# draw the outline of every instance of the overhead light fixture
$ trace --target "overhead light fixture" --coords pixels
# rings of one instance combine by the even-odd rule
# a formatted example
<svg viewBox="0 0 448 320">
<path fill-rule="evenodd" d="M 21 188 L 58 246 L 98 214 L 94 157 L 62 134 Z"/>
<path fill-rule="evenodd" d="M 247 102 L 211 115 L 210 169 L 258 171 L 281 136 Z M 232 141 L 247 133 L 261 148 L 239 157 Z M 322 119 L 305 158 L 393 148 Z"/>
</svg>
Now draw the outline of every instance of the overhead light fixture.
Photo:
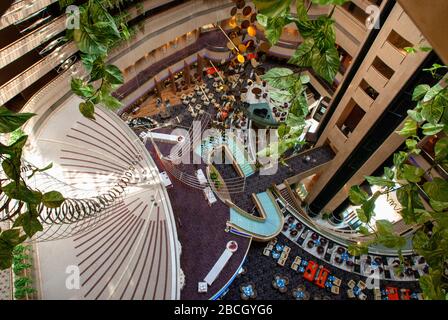
<svg viewBox="0 0 448 320">
<path fill-rule="evenodd" d="M 28 27 L 23 30 L 20 31 L 20 33 L 24 33 L 33 29 L 44 23 L 50 19 L 51 17 L 52 16 L 48 16 L 44 18 L 39 19 Z"/>
<path fill-rule="evenodd" d="M 17 25 L 33 18 L 37 16 L 46 10 L 46 8 L 44 8 L 28 16 L 23 19 L 15 21 L 14 24 L 15 25 Z M 22 6 L 12 11 L 10 14 L 17 11 L 21 10 L 22 9 L 26 7 L 24 6 Z"/>
<path fill-rule="evenodd" d="M 42 55 L 53 49 L 57 46 L 65 41 L 65 37 L 63 36 L 60 37 L 52 41 L 43 49 L 38 53 L 41 55 Z M 55 50 L 58 50 L 59 51 L 61 47 L 59 47 Z"/>
<path fill-rule="evenodd" d="M 62 64 L 56 69 L 57 73 L 60 73 L 66 70 L 74 64 L 77 59 L 78 58 L 74 55 L 62 62 Z"/>
</svg>

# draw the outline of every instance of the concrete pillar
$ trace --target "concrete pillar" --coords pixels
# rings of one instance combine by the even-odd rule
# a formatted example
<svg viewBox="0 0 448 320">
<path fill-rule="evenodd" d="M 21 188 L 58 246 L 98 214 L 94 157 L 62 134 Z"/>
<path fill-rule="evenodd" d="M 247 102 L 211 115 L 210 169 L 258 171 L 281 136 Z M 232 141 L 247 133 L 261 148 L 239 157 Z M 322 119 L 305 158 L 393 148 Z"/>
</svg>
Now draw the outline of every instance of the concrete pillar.
<svg viewBox="0 0 448 320">
<path fill-rule="evenodd" d="M 162 98 L 162 94 L 163 88 L 161 84 L 157 79 L 158 78 L 154 78 L 155 86 L 157 89 L 158 94 L 157 94 L 159 98 L 163 99 Z"/>
<path fill-rule="evenodd" d="M 189 64 L 186 62 L 184 62 L 184 64 L 183 77 L 188 87 L 190 85 L 191 81 L 191 77 Z"/>
<path fill-rule="evenodd" d="M 172 72 L 170 68 L 168 71 L 169 72 L 169 76 L 171 81 L 172 90 L 175 95 L 177 92 L 177 86 L 176 86 L 174 74 Z"/>
</svg>

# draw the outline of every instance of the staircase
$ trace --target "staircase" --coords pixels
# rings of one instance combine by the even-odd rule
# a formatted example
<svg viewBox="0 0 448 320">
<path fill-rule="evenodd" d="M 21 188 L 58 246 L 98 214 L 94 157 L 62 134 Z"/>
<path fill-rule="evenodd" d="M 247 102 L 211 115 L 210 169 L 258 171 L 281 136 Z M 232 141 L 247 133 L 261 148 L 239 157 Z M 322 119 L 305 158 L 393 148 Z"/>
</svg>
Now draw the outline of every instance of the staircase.
<svg viewBox="0 0 448 320">
<path fill-rule="evenodd" d="M 230 137 L 222 136 L 217 137 L 211 136 L 201 142 L 200 149 L 198 148 L 194 151 L 198 154 L 207 162 L 210 154 L 219 147 L 223 145 L 227 146 L 228 149 L 232 155 L 234 161 L 239 167 L 243 173 L 244 177 L 249 177 L 255 173 L 254 169 L 248 158 L 245 154 L 244 149 L 238 145 L 238 144 L 234 139 Z"/>
<path fill-rule="evenodd" d="M 296 204 L 296 201 L 294 201 L 293 197 L 288 190 L 288 189 L 284 184 L 280 184 L 282 185 L 276 186 L 276 188 L 280 196 L 286 201 L 288 205 L 296 210 L 296 211 L 301 212 L 302 209 Z"/>
</svg>

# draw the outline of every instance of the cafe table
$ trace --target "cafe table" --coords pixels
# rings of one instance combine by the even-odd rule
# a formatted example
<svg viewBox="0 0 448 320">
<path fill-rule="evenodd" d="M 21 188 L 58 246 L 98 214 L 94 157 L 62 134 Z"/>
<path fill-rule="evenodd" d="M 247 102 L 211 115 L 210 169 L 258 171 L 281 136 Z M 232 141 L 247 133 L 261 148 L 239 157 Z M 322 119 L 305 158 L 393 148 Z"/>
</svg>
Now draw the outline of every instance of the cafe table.
<svg viewBox="0 0 448 320">
<path fill-rule="evenodd" d="M 399 300 L 398 288 L 394 287 L 386 287 L 386 291 L 388 299 L 389 300 Z"/>
<path fill-rule="evenodd" d="M 330 272 L 328 269 L 324 268 L 321 268 L 319 272 L 316 279 L 315 283 L 318 287 L 323 288 L 325 288 L 325 284 Z"/>
<path fill-rule="evenodd" d="M 312 282 L 314 281 L 318 268 L 318 264 L 317 263 L 313 261 L 309 261 L 304 273 L 304 278 L 309 281 Z"/>
</svg>

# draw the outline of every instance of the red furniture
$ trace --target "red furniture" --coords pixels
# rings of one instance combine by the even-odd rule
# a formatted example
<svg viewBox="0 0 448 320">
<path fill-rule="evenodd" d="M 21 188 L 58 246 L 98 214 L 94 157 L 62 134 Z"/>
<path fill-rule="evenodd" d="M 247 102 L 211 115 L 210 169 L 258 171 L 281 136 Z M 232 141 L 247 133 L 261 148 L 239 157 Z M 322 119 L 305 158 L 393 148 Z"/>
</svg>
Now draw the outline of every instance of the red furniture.
<svg viewBox="0 0 448 320">
<path fill-rule="evenodd" d="M 398 288 L 394 287 L 386 287 L 387 297 L 388 295 L 388 300 L 400 300 L 399 297 Z"/>
<path fill-rule="evenodd" d="M 206 74 L 212 75 L 218 72 L 218 69 L 215 67 L 209 67 L 210 68 L 207 68 L 206 72 L 208 73 Z"/>
<path fill-rule="evenodd" d="M 321 288 L 325 288 L 325 284 L 330 272 L 329 270 L 325 268 L 321 268 L 319 273 L 315 281 L 316 285 L 320 287 Z"/>
<path fill-rule="evenodd" d="M 309 261 L 304 273 L 304 278 L 309 281 L 312 282 L 314 281 L 318 268 L 318 264 L 313 261 Z"/>
<path fill-rule="evenodd" d="M 411 298 L 411 293 L 410 289 L 402 289 L 402 300 L 410 300 Z"/>
</svg>

